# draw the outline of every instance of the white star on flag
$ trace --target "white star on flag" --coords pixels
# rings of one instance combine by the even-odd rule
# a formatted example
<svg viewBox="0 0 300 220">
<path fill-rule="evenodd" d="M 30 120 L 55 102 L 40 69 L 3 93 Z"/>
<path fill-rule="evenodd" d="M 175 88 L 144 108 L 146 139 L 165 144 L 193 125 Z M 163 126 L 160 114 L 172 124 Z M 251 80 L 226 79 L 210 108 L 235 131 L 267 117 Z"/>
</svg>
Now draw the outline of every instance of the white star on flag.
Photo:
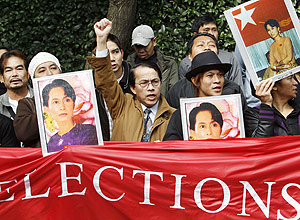
<svg viewBox="0 0 300 220">
<path fill-rule="evenodd" d="M 247 11 L 246 10 L 244 7 L 241 7 L 241 13 L 233 17 L 240 20 L 241 20 L 241 30 L 243 30 L 245 26 L 246 26 L 248 22 L 249 23 L 256 25 L 256 24 L 252 18 L 253 17 L 251 17 L 255 9 L 256 8 L 251 9 Z"/>
</svg>

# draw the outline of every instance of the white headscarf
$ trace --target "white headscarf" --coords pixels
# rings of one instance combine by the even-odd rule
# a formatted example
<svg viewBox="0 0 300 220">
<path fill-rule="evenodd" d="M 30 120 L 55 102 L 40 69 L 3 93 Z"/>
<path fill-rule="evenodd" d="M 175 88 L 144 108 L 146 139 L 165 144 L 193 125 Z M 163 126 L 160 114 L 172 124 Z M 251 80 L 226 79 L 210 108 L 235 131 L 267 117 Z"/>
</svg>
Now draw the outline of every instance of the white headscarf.
<svg viewBox="0 0 300 220">
<path fill-rule="evenodd" d="M 32 80 L 34 77 L 34 73 L 36 69 L 40 64 L 51 61 L 55 63 L 61 71 L 61 67 L 59 61 L 55 56 L 50 53 L 46 52 L 40 52 L 34 56 L 29 64 L 28 71 L 31 78 Z"/>
</svg>

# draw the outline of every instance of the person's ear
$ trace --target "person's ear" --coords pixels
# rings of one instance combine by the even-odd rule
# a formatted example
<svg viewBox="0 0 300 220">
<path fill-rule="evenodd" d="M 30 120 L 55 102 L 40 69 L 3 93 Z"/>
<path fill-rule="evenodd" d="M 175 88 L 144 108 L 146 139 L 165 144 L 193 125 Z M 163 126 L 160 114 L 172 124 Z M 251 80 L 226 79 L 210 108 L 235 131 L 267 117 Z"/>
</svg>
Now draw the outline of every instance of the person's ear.
<svg viewBox="0 0 300 220">
<path fill-rule="evenodd" d="M 154 46 L 156 46 L 157 42 L 157 37 L 155 37 L 152 39 Z"/>
<path fill-rule="evenodd" d="M 130 85 L 130 89 L 133 93 L 134 94 L 136 95 L 136 92 L 135 87 L 131 86 Z"/>
<path fill-rule="evenodd" d="M 188 57 L 191 62 L 192 62 L 193 59 L 191 54 L 189 52 Z"/>
<path fill-rule="evenodd" d="M 122 48 L 121 50 L 122 60 L 123 61 L 124 52 Z"/>
<path fill-rule="evenodd" d="M 199 80 L 199 75 L 197 75 L 193 77 L 192 76 L 191 80 L 193 84 L 195 87 L 199 87 L 199 83 L 200 85 Z"/>
</svg>

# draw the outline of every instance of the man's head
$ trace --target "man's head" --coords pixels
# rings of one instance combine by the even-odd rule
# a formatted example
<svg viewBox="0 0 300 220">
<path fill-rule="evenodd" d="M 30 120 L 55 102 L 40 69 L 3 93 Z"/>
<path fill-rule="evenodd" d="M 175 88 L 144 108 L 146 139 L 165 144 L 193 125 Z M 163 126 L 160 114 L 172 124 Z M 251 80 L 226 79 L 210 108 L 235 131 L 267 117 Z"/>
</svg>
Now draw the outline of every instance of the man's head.
<svg viewBox="0 0 300 220">
<path fill-rule="evenodd" d="M 135 94 L 137 99 L 144 105 L 147 107 L 151 107 L 155 105 L 159 99 L 160 98 L 161 78 L 162 77 L 161 72 L 159 68 L 155 63 L 151 62 L 142 62 L 134 66 L 130 71 L 129 80 L 131 91 Z"/>
<path fill-rule="evenodd" d="M 192 36 L 187 45 L 188 49 L 189 59 L 192 61 L 194 57 L 200 53 L 207 51 L 212 51 L 218 54 L 219 47 L 217 39 L 212 34 L 204 32 L 200 33 L 198 33 Z"/>
<path fill-rule="evenodd" d="M 119 40 L 115 35 L 111 34 L 109 34 L 107 40 L 107 46 L 108 50 L 109 50 L 112 67 L 112 68 L 114 72 L 117 76 L 121 76 L 122 74 L 122 69 L 123 53 L 124 55 L 123 50 L 121 46 L 121 44 Z"/>
<path fill-rule="evenodd" d="M 224 74 L 231 69 L 231 64 L 225 63 L 221 63 L 217 55 L 212 51 L 206 51 L 208 52 L 203 52 L 195 56 L 192 62 L 191 70 L 186 74 L 186 78 L 192 82 L 195 88 L 195 96 L 201 97 L 221 95 L 224 83 Z"/>
<path fill-rule="evenodd" d="M 193 139 L 209 139 L 207 138 L 215 139 L 220 138 L 221 132 L 222 132 L 223 120 L 222 116 L 220 112 L 216 107 L 216 106 L 210 103 L 201 103 L 200 106 L 193 108 L 191 112 L 189 114 L 190 130 L 190 134 Z"/>
<path fill-rule="evenodd" d="M 201 16 L 197 18 L 194 22 L 192 26 L 192 31 L 194 34 L 204 32 L 210 33 L 210 34 L 214 35 L 217 40 L 218 38 L 218 31 L 216 21 L 212 15 L 208 14 Z"/>
<path fill-rule="evenodd" d="M 5 53 L 1 56 L 0 63 L 0 72 L 3 77 L 3 79 L 5 86 L 8 90 L 17 90 L 27 86 L 29 75 L 27 71 L 28 69 L 28 60 L 27 58 L 21 51 L 17 50 L 12 50 Z"/>
<path fill-rule="evenodd" d="M 139 57 L 144 60 L 149 59 L 155 52 L 155 48 L 157 40 L 157 39 L 154 35 L 153 29 L 149 26 L 147 25 L 140 25 L 133 30 L 132 35 L 132 46 Z"/>
<path fill-rule="evenodd" d="M 7 48 L 3 46 L 1 46 L 0 49 L 0 59 L 2 55 L 3 54 L 8 51 L 8 48 Z"/>
<path fill-rule="evenodd" d="M 29 74 L 31 77 L 31 79 L 36 78 L 53 75 L 60 74 L 61 72 L 61 67 L 59 61 L 55 56 L 50 53 L 46 52 L 40 52 L 34 56 L 29 64 L 28 70 Z"/>
<path fill-rule="evenodd" d="M 275 101 L 280 100 L 289 100 L 297 97 L 297 89 L 298 81 L 295 75 L 291 75 L 289 76 L 284 78 L 278 81 L 276 81 L 272 89 L 271 93 Z"/>
<path fill-rule="evenodd" d="M 1 46 L 0 49 L 0 59 L 1 57 L 4 53 L 8 51 L 8 48 L 7 48 L 3 46 Z M 1 73 L 0 78 L 0 82 L 3 83 L 3 76 Z"/>
</svg>

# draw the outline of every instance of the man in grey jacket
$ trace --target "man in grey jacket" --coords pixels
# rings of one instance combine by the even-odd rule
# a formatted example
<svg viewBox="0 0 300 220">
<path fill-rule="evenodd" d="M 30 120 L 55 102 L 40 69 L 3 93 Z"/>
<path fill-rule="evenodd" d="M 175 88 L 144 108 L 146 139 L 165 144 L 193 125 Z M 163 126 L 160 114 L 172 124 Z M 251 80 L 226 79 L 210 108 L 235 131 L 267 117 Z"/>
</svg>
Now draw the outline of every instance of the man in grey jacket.
<svg viewBox="0 0 300 220">
<path fill-rule="evenodd" d="M 0 63 L 0 73 L 3 77 L 4 84 L 7 89 L 7 92 L 0 96 L 0 113 L 8 117 L 13 119 L 15 115 L 19 100 L 25 97 L 33 97 L 33 90 L 29 88 L 28 83 L 29 76 L 28 71 L 28 60 L 26 56 L 22 52 L 18 50 L 13 50 L 5 53 L 1 56 Z"/>
<path fill-rule="evenodd" d="M 233 81 L 238 84 L 241 88 L 243 88 L 243 84 L 242 77 L 241 68 L 237 59 L 232 53 L 219 49 L 218 56 L 222 63 L 228 63 L 232 64 L 232 66 L 230 70 L 226 73 L 225 78 Z M 193 34 L 204 32 L 210 33 L 210 34 L 214 35 L 217 40 L 218 40 L 218 31 L 216 21 L 211 15 L 207 14 L 199 17 L 195 20 L 193 24 L 192 29 Z M 179 68 L 179 77 L 180 79 L 184 78 L 186 73 L 190 70 L 191 66 L 191 61 L 187 55 L 181 62 Z"/>
</svg>

